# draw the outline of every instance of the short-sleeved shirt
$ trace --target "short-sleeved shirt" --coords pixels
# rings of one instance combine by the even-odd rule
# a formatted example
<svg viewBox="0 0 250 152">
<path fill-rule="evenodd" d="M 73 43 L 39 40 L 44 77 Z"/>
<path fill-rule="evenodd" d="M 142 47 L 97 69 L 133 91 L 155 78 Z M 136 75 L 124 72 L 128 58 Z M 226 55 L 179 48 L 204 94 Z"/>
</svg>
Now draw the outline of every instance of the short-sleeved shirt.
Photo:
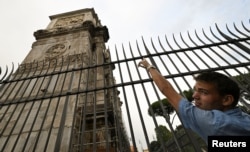
<svg viewBox="0 0 250 152">
<path fill-rule="evenodd" d="M 195 132 L 202 137 L 207 144 L 207 137 L 210 136 L 250 136 L 250 115 L 246 114 L 247 113 L 242 112 L 240 108 L 235 108 L 224 112 L 217 110 L 204 110 L 197 107 L 183 98 L 180 102 L 179 107 L 179 111 L 180 117 L 182 120 L 184 127 L 189 128 Z"/>
</svg>

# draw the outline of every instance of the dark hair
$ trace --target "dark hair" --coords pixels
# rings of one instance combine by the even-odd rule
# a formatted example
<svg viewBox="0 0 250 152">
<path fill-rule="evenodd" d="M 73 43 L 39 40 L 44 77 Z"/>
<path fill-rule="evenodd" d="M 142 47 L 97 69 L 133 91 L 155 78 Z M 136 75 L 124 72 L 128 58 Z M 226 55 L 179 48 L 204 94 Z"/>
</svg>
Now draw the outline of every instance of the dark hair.
<svg viewBox="0 0 250 152">
<path fill-rule="evenodd" d="M 225 75 L 222 74 L 217 72 L 205 72 L 200 74 L 194 78 L 197 81 L 203 81 L 207 82 L 212 83 L 216 86 L 219 93 L 219 94 L 223 96 L 224 95 L 229 94 L 233 96 L 234 98 L 234 102 L 233 100 L 232 106 L 235 107 L 238 103 L 239 98 L 240 94 L 240 90 L 238 84 L 233 80 Z"/>
</svg>

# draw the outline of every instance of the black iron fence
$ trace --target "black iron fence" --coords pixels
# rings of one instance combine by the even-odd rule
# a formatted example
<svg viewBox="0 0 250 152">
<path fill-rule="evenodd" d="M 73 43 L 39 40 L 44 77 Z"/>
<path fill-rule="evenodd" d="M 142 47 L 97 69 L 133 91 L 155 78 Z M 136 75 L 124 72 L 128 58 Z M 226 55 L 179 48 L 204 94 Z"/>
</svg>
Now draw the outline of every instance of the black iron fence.
<svg viewBox="0 0 250 152">
<path fill-rule="evenodd" d="M 119 48 L 103 50 L 103 64 L 91 65 L 96 56 L 88 58 L 85 54 L 74 54 L 63 58 L 26 64 L 21 64 L 14 73 L 14 66 L 10 72 L 1 71 L 0 85 L 0 151 L 118 151 L 140 151 L 148 149 L 150 151 L 206 151 L 206 146 L 194 133 L 181 127 L 181 121 L 176 113 L 168 115 L 162 102 L 160 104 L 162 114 L 159 116 L 154 113 L 151 104 L 156 101 L 161 101 L 164 97 L 155 86 L 146 70 L 138 68 L 138 62 L 143 58 L 148 58 L 183 96 L 188 97 L 184 92 L 192 90 L 194 83 L 193 76 L 204 71 L 216 71 L 226 74 L 237 81 L 242 91 L 239 106 L 244 107 L 246 111 L 250 109 L 249 95 L 250 91 L 249 85 L 250 81 L 249 73 L 250 63 L 250 33 L 249 22 L 238 25 L 227 26 L 220 30 L 217 25 L 211 27 L 209 32 L 197 31 L 178 36 L 159 38 L 156 44 L 153 40 L 146 42 L 143 38 L 140 42 Z M 161 136 L 157 135 L 155 130 L 165 125 L 172 135 L 167 141 Z"/>
</svg>

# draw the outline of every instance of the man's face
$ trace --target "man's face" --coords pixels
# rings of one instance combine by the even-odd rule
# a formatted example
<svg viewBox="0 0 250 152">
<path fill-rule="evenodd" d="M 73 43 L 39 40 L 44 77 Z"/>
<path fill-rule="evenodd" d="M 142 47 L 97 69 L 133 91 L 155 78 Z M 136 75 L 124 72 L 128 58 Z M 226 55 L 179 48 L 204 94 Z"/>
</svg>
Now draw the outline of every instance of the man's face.
<svg viewBox="0 0 250 152">
<path fill-rule="evenodd" d="M 208 110 L 216 109 L 219 110 L 223 110 L 223 108 L 224 108 L 222 104 L 223 98 L 224 97 L 220 96 L 214 84 L 212 84 L 202 81 L 197 81 L 194 87 L 194 91 L 193 96 L 195 103 L 196 106 L 201 109 Z"/>
</svg>

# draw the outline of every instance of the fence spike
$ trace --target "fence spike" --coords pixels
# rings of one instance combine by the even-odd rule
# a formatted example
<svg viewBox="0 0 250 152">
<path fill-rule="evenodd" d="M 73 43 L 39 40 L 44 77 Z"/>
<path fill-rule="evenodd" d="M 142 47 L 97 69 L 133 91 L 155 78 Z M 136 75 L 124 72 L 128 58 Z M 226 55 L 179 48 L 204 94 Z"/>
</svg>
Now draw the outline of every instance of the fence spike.
<svg viewBox="0 0 250 152">
<path fill-rule="evenodd" d="M 8 66 L 6 66 L 6 68 L 5 73 L 0 81 L 1 83 L 3 81 L 8 72 Z"/>
<path fill-rule="evenodd" d="M 242 21 L 241 23 L 242 25 L 245 30 L 250 33 L 250 30 L 246 28 L 246 27 Z"/>
<path fill-rule="evenodd" d="M 246 37 L 248 37 L 248 35 L 244 33 L 240 30 L 237 28 L 236 24 L 234 24 L 234 28 L 237 29 L 235 30 Z M 246 43 L 248 43 L 247 41 Z M 243 28 L 244 30 L 244 27 Z"/>
<path fill-rule="evenodd" d="M 176 39 L 174 33 L 172 36 L 174 41 L 177 46 L 181 49 L 181 47 L 178 43 Z"/>
<path fill-rule="evenodd" d="M 168 40 L 166 34 L 165 37 L 166 42 L 172 51 L 174 50 L 172 46 L 171 46 L 169 41 Z"/>
<path fill-rule="evenodd" d="M 82 107 L 87 107 L 88 102 L 83 102 L 92 97 L 96 97 L 96 92 L 100 90 L 105 91 L 113 90 L 113 94 L 111 102 L 117 103 L 110 106 L 121 106 L 117 101 L 122 101 L 125 114 L 128 125 L 129 137 L 131 137 L 131 144 L 138 148 L 138 137 L 141 144 L 143 137 L 139 137 L 134 122 L 137 114 L 133 115 L 142 105 L 138 105 L 136 110 L 132 112 L 130 103 L 142 93 L 146 100 L 146 106 L 150 106 L 150 101 L 155 99 L 160 100 L 159 93 L 153 84 L 152 86 L 147 82 L 153 83 L 152 79 L 144 79 L 143 80 L 136 63 L 142 57 L 148 57 L 153 65 L 163 68 L 164 65 L 167 74 L 165 78 L 171 80 L 180 93 L 193 85 L 191 79 L 193 75 L 205 71 L 217 71 L 225 73 L 230 76 L 234 74 L 240 75 L 245 71 L 249 72 L 250 66 L 249 59 L 243 48 L 238 47 L 237 42 L 245 46 L 249 44 L 249 30 L 241 21 L 242 27 L 238 26 L 234 22 L 234 28 L 226 25 L 226 29 L 222 28 L 215 24 L 216 28 L 213 26 L 207 31 L 202 28 L 202 32 L 198 31 L 184 33 L 173 34 L 173 38 L 165 36 L 166 43 L 158 35 L 158 43 L 151 37 L 149 43 L 142 36 L 142 43 L 137 41 L 135 49 L 129 41 L 129 51 L 126 46 L 122 44 L 122 48 L 117 48 L 115 44 L 115 51 L 112 55 L 116 56 L 117 60 L 99 64 L 91 65 L 92 59 L 88 60 L 88 67 L 84 65 L 85 60 L 80 61 L 83 66 L 78 65 L 76 69 L 77 63 L 71 60 L 71 55 L 76 55 L 76 51 L 69 55 L 52 59 L 29 63 L 18 65 L 17 71 L 11 70 L 11 66 L 7 67 L 6 70 L 0 67 L 0 74 L 2 74 L 0 80 L 0 89 L 7 92 L 1 92 L 0 97 L 1 100 L 0 107 L 11 107 L 10 105 L 29 102 L 34 103 L 39 103 L 51 102 L 53 98 L 73 97 L 73 95 L 79 96 L 79 103 L 76 99 L 75 107 L 81 104 Z M 107 73 L 106 77 L 112 81 L 110 86 L 103 82 L 104 87 L 96 88 L 87 85 L 94 85 L 97 81 L 92 80 L 94 84 L 86 83 L 91 81 L 88 77 L 92 76 L 94 70 L 101 66 L 106 69 L 110 65 L 117 65 L 118 82 L 113 75 L 113 72 Z M 73 142 L 74 133 L 72 128 L 70 140 L 70 149 L 75 147 L 83 151 L 86 145 L 85 133 L 88 132 L 87 127 L 87 109 L 81 109 L 81 128 L 76 132 L 79 137 L 77 142 Z M 7 97 L 8 91 L 14 94 L 22 82 L 26 82 L 19 88 L 25 88 L 32 84 L 29 88 L 35 94 L 27 94 L 26 98 L 22 98 L 23 94 L 15 101 Z M 35 110 L 34 120 L 26 138 L 22 147 L 22 152 L 29 147 L 28 143 L 32 137 L 32 131 L 38 118 L 39 110 Z M 37 132 L 36 140 L 34 138 L 34 145 L 31 149 L 33 150 L 39 147 L 39 138 L 44 138 L 45 144 L 44 149 L 49 148 L 50 136 L 43 136 L 42 132 Z M 124 142 L 119 139 L 123 138 L 121 135 L 122 125 L 117 122 L 116 126 L 118 130 L 113 142 L 122 150 Z M 146 130 L 150 128 L 144 116 L 138 118 L 143 126 L 145 126 L 143 139 L 147 134 Z M 72 85 L 78 83 L 74 80 L 79 80 L 78 89 L 73 89 L 69 86 L 66 93 L 63 92 L 64 85 Z M 62 142 L 62 134 L 56 138 L 57 151 Z M 14 146 L 12 150 L 16 149 L 17 143 L 21 137 L 21 131 L 17 138 L 13 140 Z M 46 135 L 51 135 L 53 130 L 51 125 Z M 60 123 L 59 133 L 63 132 L 63 123 Z M 127 93 L 127 87 L 132 88 L 133 94 Z M 43 94 L 41 89 L 48 89 L 49 94 Z M 174 143 L 168 142 L 165 148 L 168 149 Z M 79 76 L 79 79 L 72 79 L 79 73 L 85 77 Z M 93 138 L 93 144 L 96 149 L 97 140 Z M 153 117 L 154 124 L 158 127 L 158 121 Z M 147 139 L 147 148 L 150 148 L 150 140 Z M 70 81 L 66 81 L 65 76 L 71 76 Z M 132 87 L 142 87 L 141 92 Z M 56 111 L 50 111 L 54 113 L 53 119 L 56 119 Z M 14 91 L 7 89 L 7 87 L 16 88 Z M 105 125 L 107 125 L 106 116 L 107 116 L 105 109 Z M 66 121 L 65 117 L 61 117 L 61 122 Z M 225 38 L 224 33 L 228 35 L 231 39 Z M 94 125 L 94 132 L 97 131 L 96 125 Z M 62 114 L 66 115 L 66 110 L 63 110 Z M 72 127 L 77 123 L 73 120 Z M 229 57 L 236 62 L 230 62 Z M 97 118 L 97 112 L 92 117 Z M 121 91 L 122 93 L 118 96 L 115 95 Z M 249 95 L 249 88 L 246 88 L 246 90 Z M 122 118 L 121 116 L 117 115 L 117 119 Z M 246 83 L 250 80 L 246 77 Z M 241 56 L 239 59 L 235 54 Z M 205 67 L 205 62 L 209 65 Z M 84 84 L 79 82 L 84 80 Z M 80 89 L 81 84 L 84 89 Z M 178 136 L 177 140 L 182 140 Z M 195 62 L 196 66 L 191 64 Z M 129 72 L 138 72 L 133 74 Z M 168 120 L 172 125 L 174 118 L 172 122 Z M 40 125 L 40 131 L 43 125 Z M 83 57 L 82 53 L 79 57 Z M 95 55 L 91 58 L 95 59 Z M 245 83 L 242 83 L 245 88 Z M 92 93 L 93 96 L 88 96 Z M 130 59 L 130 52 L 132 56 Z M 38 89 L 31 89 L 34 87 Z"/>
</svg>

